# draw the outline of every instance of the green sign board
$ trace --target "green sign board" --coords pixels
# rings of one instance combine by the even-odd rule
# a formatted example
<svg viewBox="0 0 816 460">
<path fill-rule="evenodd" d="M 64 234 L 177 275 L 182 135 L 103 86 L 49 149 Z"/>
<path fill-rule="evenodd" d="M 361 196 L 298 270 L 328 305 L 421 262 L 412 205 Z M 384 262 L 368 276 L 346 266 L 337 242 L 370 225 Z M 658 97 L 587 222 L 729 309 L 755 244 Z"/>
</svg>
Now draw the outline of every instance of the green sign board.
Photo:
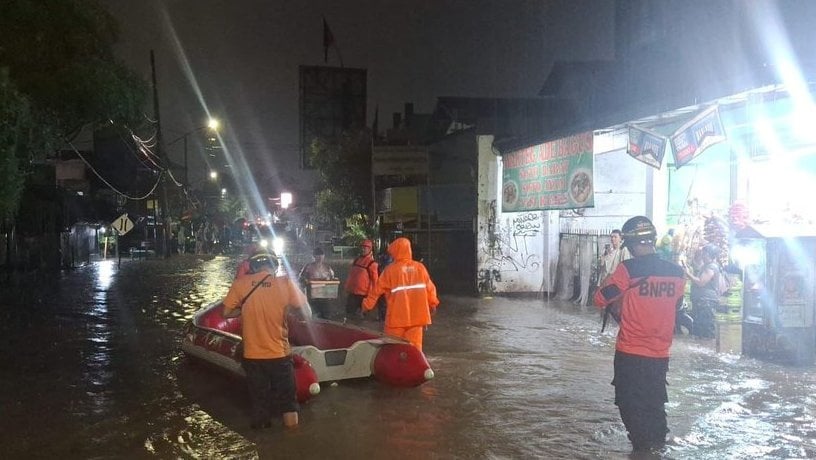
<svg viewBox="0 0 816 460">
<path fill-rule="evenodd" d="M 590 131 L 516 151 L 503 156 L 502 205 L 502 212 L 585 208 L 594 206 L 593 155 L 593 133 Z"/>
</svg>

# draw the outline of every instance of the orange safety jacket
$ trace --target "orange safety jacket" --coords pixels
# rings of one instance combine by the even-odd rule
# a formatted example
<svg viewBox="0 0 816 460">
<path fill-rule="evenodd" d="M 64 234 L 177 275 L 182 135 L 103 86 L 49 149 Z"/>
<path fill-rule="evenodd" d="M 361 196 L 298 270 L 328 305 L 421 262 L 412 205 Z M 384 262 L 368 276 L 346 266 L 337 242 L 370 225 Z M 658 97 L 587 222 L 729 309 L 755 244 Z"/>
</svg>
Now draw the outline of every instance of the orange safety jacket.
<svg viewBox="0 0 816 460">
<path fill-rule="evenodd" d="M 381 295 L 385 296 L 387 308 L 385 323 L 386 327 L 397 328 L 420 326 L 431 324 L 431 310 L 436 308 L 439 304 L 435 285 L 430 278 L 426 268 L 422 263 L 412 260 L 412 253 L 409 240 L 405 238 L 398 238 L 388 246 L 388 252 L 395 261 L 386 267 L 380 276 L 375 288 L 371 290 L 363 301 L 363 310 L 370 310 L 374 308 L 377 300 Z"/>
<path fill-rule="evenodd" d="M 378 270 L 378 265 L 371 254 L 356 258 L 351 266 L 350 272 L 345 284 L 345 291 L 351 294 L 366 296 L 376 285 L 379 277 Z"/>
<path fill-rule="evenodd" d="M 224 312 L 228 313 L 237 308 L 242 308 L 242 332 L 244 357 L 250 359 L 274 359 L 288 356 L 291 352 L 288 336 L 288 325 L 286 321 L 287 307 L 300 308 L 307 304 L 306 297 L 296 284 L 288 277 L 277 277 L 266 271 L 240 276 L 234 281 L 223 301 Z"/>
<path fill-rule="evenodd" d="M 620 327 L 616 342 L 616 350 L 633 355 L 656 358 L 668 358 L 674 334 L 675 321 L 677 308 L 683 297 L 685 288 L 685 276 L 682 268 L 676 264 L 660 259 L 657 254 L 649 254 L 622 261 L 594 296 L 594 303 L 602 308 L 610 308 L 613 304 L 620 303 Z"/>
</svg>

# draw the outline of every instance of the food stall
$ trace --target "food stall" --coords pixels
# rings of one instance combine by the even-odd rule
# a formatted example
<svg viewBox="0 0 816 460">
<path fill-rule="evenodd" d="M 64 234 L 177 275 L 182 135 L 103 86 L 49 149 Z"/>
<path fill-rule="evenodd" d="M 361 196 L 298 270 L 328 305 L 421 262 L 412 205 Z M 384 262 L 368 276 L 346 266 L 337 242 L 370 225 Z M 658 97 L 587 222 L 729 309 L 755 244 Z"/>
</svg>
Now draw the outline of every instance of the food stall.
<svg viewBox="0 0 816 460">
<path fill-rule="evenodd" d="M 732 247 L 732 256 L 743 272 L 742 348 L 745 355 L 779 363 L 802 365 L 813 364 L 816 357 L 816 328 L 814 324 L 814 287 L 816 244 L 816 227 L 804 225 L 762 225 L 756 224 L 747 227 L 738 233 Z"/>
</svg>

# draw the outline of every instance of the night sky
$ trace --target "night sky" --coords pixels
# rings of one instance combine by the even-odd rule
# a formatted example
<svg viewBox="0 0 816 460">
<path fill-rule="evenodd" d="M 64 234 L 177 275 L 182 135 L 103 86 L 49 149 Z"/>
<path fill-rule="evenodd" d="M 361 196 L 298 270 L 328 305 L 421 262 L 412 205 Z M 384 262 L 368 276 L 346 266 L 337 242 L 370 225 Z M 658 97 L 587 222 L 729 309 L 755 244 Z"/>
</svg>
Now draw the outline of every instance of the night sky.
<svg viewBox="0 0 816 460">
<path fill-rule="evenodd" d="M 436 96 L 509 97 L 535 97 L 555 60 L 609 59 L 613 57 L 613 0 L 505 1 L 442 0 L 438 1 L 357 0 L 353 1 L 186 0 L 170 1 L 142 0 L 104 0 L 100 2 L 120 21 L 121 35 L 117 49 L 122 59 L 148 80 L 150 76 L 149 50 L 155 50 L 159 85 L 160 107 L 165 140 L 170 141 L 205 123 L 207 109 L 225 123 L 224 140 L 234 155 L 243 155 L 256 169 L 255 177 L 260 180 L 309 181 L 312 175 L 299 169 L 298 65 L 324 65 L 322 17 L 326 18 L 346 67 L 368 68 L 368 125 L 372 123 L 375 107 L 379 107 L 380 129 L 390 127 L 392 112 L 401 112 L 405 102 L 413 102 L 417 113 L 432 112 Z M 191 153 L 191 180 L 203 178 L 206 169 L 200 157 Z M 170 156 L 179 162 L 183 153 L 179 142 L 168 149 Z M 327 65 L 340 66 L 337 50 L 331 49 Z"/>
</svg>

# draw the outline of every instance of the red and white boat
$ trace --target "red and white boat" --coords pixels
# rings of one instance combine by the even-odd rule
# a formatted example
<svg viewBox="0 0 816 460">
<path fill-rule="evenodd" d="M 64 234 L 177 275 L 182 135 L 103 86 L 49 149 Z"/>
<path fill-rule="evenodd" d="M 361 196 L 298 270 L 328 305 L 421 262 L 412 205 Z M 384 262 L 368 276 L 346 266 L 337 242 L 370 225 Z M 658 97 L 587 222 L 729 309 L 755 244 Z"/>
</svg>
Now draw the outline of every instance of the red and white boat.
<svg viewBox="0 0 816 460">
<path fill-rule="evenodd" d="M 320 392 L 319 382 L 331 382 L 340 380 L 372 377 L 381 382 L 392 386 L 407 387 L 417 386 L 433 378 L 434 373 L 422 352 L 405 340 L 353 325 L 322 319 L 303 320 L 289 317 L 289 338 L 294 359 L 298 400 L 304 402 Z M 241 318 L 224 318 L 221 314 L 223 307 L 221 301 L 210 304 L 197 312 L 186 326 L 181 349 L 188 355 L 240 376 L 245 375 L 240 363 L 242 350 L 241 346 Z"/>
</svg>

